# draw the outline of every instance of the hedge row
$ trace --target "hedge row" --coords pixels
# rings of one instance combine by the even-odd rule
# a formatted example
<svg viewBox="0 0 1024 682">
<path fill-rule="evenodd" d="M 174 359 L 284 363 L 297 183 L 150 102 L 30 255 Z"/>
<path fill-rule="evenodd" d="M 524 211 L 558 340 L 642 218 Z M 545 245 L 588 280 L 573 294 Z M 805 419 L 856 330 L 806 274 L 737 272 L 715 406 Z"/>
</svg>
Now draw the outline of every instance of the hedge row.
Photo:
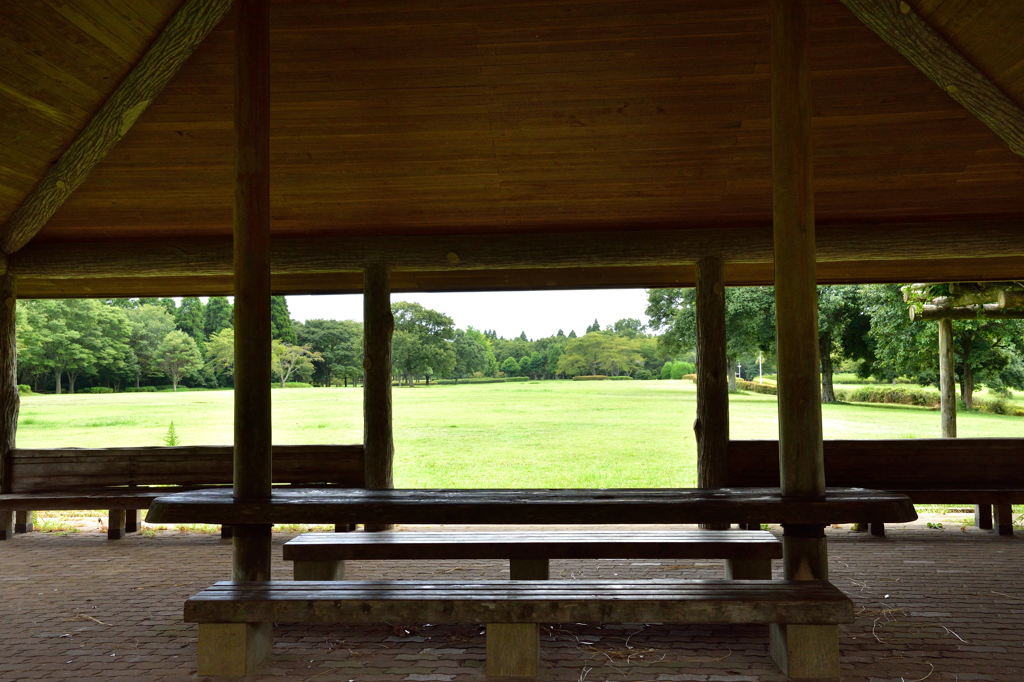
<svg viewBox="0 0 1024 682">
<path fill-rule="evenodd" d="M 584 381 L 601 380 L 605 380 L 609 378 L 608 376 L 604 375 L 580 375 L 573 377 L 573 381 Z"/>
<path fill-rule="evenodd" d="M 765 384 L 738 379 L 737 378 L 736 385 L 738 390 L 748 391 L 758 393 L 772 395 L 777 395 L 777 386 L 770 384 Z"/>
<path fill-rule="evenodd" d="M 455 380 L 456 379 L 442 379 L 436 380 L 432 383 L 439 385 L 472 384 L 510 383 L 526 382 L 531 379 L 528 377 L 485 377 L 483 378 L 471 378 Z"/>
<path fill-rule="evenodd" d="M 940 395 L 937 391 L 888 385 L 886 386 L 867 386 L 854 389 L 839 389 L 835 391 L 837 399 L 846 402 L 859 402 L 912 405 L 934 408 L 940 406 Z"/>
</svg>

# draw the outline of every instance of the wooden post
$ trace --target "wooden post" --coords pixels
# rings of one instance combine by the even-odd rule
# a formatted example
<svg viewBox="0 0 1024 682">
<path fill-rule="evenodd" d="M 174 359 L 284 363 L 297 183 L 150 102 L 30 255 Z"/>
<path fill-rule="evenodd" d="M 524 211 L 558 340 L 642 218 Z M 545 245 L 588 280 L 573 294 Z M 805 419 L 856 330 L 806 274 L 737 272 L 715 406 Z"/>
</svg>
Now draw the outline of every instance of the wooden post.
<svg viewBox="0 0 1024 682">
<path fill-rule="evenodd" d="M 720 488 L 728 485 L 728 451 L 729 431 L 728 378 L 730 371 L 727 359 L 725 308 L 724 266 L 720 257 L 708 256 L 698 261 L 696 271 L 696 350 L 697 372 L 697 416 L 693 426 L 697 443 L 698 488 Z M 723 530 L 730 526 L 721 524 L 701 524 L 702 529 Z"/>
<path fill-rule="evenodd" d="M 365 484 L 368 489 L 393 489 L 393 463 L 392 406 L 391 385 L 392 369 L 391 348 L 394 323 L 390 300 L 390 274 L 381 263 L 366 266 L 364 273 L 364 388 L 364 448 Z M 393 525 L 368 523 L 363 528 L 369 532 L 390 530 Z"/>
<path fill-rule="evenodd" d="M 952 320 L 948 318 L 938 320 L 939 363 L 940 385 L 941 422 L 941 434 L 943 438 L 957 438 L 955 379 L 955 365 Z"/>
<path fill-rule="evenodd" d="M 235 5 L 235 194 L 234 198 L 235 386 L 233 498 L 238 499 L 267 499 L 271 497 L 272 468 L 271 432 L 270 215 L 269 172 L 270 75 L 269 0 L 239 0 Z M 199 629 L 198 675 L 249 675 L 268 657 L 272 644 L 272 623 L 239 623 Z M 267 524 L 233 525 L 233 581 L 268 581 L 271 576 L 271 526 Z M 226 673 L 222 661 L 234 662 Z"/>
<path fill-rule="evenodd" d="M 806 0 L 771 0 L 771 85 L 774 252 L 777 323 L 780 474 L 783 496 L 814 499 L 824 496 L 825 486 L 822 443 L 821 395 L 817 314 L 816 267 L 811 134 L 811 104 Z M 778 666 L 792 679 L 839 679 L 838 626 L 771 625 L 771 653 Z M 788 525 L 784 527 L 784 573 L 787 580 L 828 580 L 824 525 Z"/>
<path fill-rule="evenodd" d="M 16 311 L 17 294 L 15 278 L 9 274 L 0 275 L 0 493 L 11 493 L 11 454 L 15 444 L 20 402 L 17 386 Z M 14 532 L 14 512 L 0 512 L 0 540 L 10 539 Z"/>
</svg>

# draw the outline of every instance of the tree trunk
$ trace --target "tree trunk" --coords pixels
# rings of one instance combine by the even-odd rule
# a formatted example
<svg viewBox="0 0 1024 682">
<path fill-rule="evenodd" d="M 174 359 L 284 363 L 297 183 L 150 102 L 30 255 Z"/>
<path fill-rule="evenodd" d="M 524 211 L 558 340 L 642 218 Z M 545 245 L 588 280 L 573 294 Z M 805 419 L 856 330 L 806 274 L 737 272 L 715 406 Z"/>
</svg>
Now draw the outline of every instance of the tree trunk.
<svg viewBox="0 0 1024 682">
<path fill-rule="evenodd" d="M 428 373 L 426 376 L 425 374 L 425 385 L 429 386 L 429 382 L 430 376 Z"/>
<path fill-rule="evenodd" d="M 74 394 L 74 388 L 77 377 L 77 373 L 68 372 L 69 385 L 68 390 L 68 394 Z"/>
<path fill-rule="evenodd" d="M 969 362 L 969 355 L 965 355 L 962 373 L 962 381 L 961 388 L 966 410 L 973 410 L 973 400 L 974 384 L 973 369 Z"/>
<path fill-rule="evenodd" d="M 60 371 L 56 373 L 56 380 L 55 395 L 61 395 L 61 377 L 64 372 Z"/>
<path fill-rule="evenodd" d="M 735 356 L 729 356 L 727 373 L 728 377 L 728 388 L 729 392 L 733 392 L 737 391 L 736 371 L 737 363 Z"/>
<path fill-rule="evenodd" d="M 832 348 L 832 336 L 830 331 L 819 335 L 819 350 L 821 370 L 822 395 L 821 400 L 822 403 L 833 403 L 838 402 L 834 391 L 833 380 L 833 366 L 830 353 Z"/>
<path fill-rule="evenodd" d="M 344 375 L 343 380 L 345 389 L 346 388 L 348 387 L 348 376 L 346 375 Z"/>
<path fill-rule="evenodd" d="M 406 372 L 406 376 L 407 386 L 411 388 L 413 387 L 414 377 L 413 379 L 413 374 L 410 372 Z"/>
</svg>

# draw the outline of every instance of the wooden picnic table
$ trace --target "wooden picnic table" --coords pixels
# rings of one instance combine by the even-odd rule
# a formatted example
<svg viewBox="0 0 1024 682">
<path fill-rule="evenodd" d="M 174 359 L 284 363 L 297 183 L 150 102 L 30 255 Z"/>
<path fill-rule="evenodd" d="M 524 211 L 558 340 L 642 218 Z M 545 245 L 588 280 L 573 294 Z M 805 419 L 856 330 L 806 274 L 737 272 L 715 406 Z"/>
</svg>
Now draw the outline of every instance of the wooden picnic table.
<svg viewBox="0 0 1024 682">
<path fill-rule="evenodd" d="M 882 491 L 857 488 L 828 488 L 824 497 L 817 499 L 785 499 L 778 488 L 706 489 L 403 489 L 391 490 L 294 488 L 274 489 L 270 500 L 235 500 L 230 489 L 211 489 L 175 493 L 154 499 L 145 521 L 153 523 L 286 524 L 303 523 L 456 524 L 660 524 L 733 523 L 825 524 L 862 522 L 897 523 L 916 520 L 917 515 L 908 496 Z"/>
</svg>

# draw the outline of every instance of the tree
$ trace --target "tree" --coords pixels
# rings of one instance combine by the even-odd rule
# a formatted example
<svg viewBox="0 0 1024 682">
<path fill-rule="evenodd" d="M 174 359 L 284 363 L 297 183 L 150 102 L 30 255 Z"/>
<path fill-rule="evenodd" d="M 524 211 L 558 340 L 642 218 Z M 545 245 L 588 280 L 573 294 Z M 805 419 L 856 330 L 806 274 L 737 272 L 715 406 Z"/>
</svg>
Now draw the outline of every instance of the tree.
<svg viewBox="0 0 1024 682">
<path fill-rule="evenodd" d="M 314 362 L 314 371 L 312 378 L 315 383 L 326 386 L 332 385 L 334 376 L 342 378 L 347 386 L 348 380 L 362 376 L 363 336 L 363 324 L 348 320 L 342 321 L 317 319 L 294 325 L 296 336 L 299 345 L 307 346 L 320 355 L 320 359 Z"/>
<path fill-rule="evenodd" d="M 635 338 L 642 335 L 646 327 L 640 320 L 633 318 L 624 318 L 617 321 L 613 327 L 613 331 L 617 334 L 629 338 Z"/>
<path fill-rule="evenodd" d="M 870 326 L 870 319 L 864 309 L 859 286 L 818 286 L 818 304 L 819 348 L 822 392 L 821 397 L 822 403 L 832 403 L 836 402 L 833 384 L 833 354 L 838 354 L 840 358 L 862 356 L 860 359 L 867 359 L 869 350 L 862 337 Z"/>
<path fill-rule="evenodd" d="M 119 388 L 123 382 L 136 376 L 137 359 L 130 346 L 130 340 L 133 328 L 128 314 L 138 309 L 128 309 L 100 304 L 95 307 L 94 328 L 85 336 L 95 358 L 93 367 L 88 368 L 87 374 L 94 374 L 115 388 Z M 68 382 L 73 386 L 73 379 Z"/>
<path fill-rule="evenodd" d="M 486 376 L 493 377 L 497 375 L 500 367 L 495 355 L 493 347 L 492 338 L 487 332 L 482 332 L 468 325 L 466 332 L 467 337 L 472 338 L 485 349 L 486 357 L 486 366 L 480 371 Z"/>
<path fill-rule="evenodd" d="M 278 339 L 289 344 L 293 344 L 297 343 L 296 331 L 290 316 L 286 299 L 284 296 L 273 296 L 271 299 L 271 335 L 272 339 Z"/>
<path fill-rule="evenodd" d="M 500 371 L 507 377 L 512 377 L 520 375 L 520 367 L 518 362 L 512 357 L 508 357 L 500 366 Z"/>
<path fill-rule="evenodd" d="M 489 366 L 488 349 L 473 336 L 463 330 L 456 330 L 453 345 L 456 360 L 454 368 L 454 373 L 457 378 L 470 376 L 477 372 L 483 373 Z"/>
<path fill-rule="evenodd" d="M 138 389 L 142 376 L 155 376 L 160 372 L 158 350 L 167 333 L 175 329 L 175 321 L 164 306 L 145 304 L 127 312 L 131 328 L 128 343 L 133 362 L 135 385 Z"/>
<path fill-rule="evenodd" d="M 175 322 L 179 330 L 183 331 L 195 340 L 198 346 L 202 347 L 205 343 L 204 326 L 204 305 L 198 297 L 186 297 L 182 299 L 180 307 L 175 312 Z"/>
<path fill-rule="evenodd" d="M 625 370 L 628 374 L 643 365 L 643 358 L 639 353 L 639 345 L 637 341 L 598 331 L 589 333 L 576 339 L 569 340 L 556 369 L 568 375 L 599 374 L 602 370 L 608 374 L 617 375 Z"/>
<path fill-rule="evenodd" d="M 428 379 L 432 375 L 446 376 L 455 368 L 456 358 L 452 345 L 455 333 L 453 320 L 445 314 L 425 308 L 420 304 L 404 302 L 392 303 L 392 310 L 395 320 L 395 331 L 393 337 L 393 366 L 404 377 L 411 388 L 414 375 L 425 375 Z"/>
<path fill-rule="evenodd" d="M 772 287 L 732 287 L 725 290 L 726 308 L 727 360 L 730 367 L 729 376 L 729 390 L 736 390 L 735 368 L 739 357 L 753 355 L 760 351 L 771 353 L 775 344 L 775 312 L 774 291 Z M 695 289 L 653 289 L 648 291 L 648 304 L 646 312 L 651 321 L 651 329 L 665 329 L 665 333 L 660 338 L 665 355 L 675 355 L 693 350 L 696 342 Z"/>
<path fill-rule="evenodd" d="M 210 297 L 205 307 L 203 317 L 203 331 L 207 339 L 211 339 L 212 335 L 226 328 L 233 327 L 234 320 L 233 315 L 233 307 L 228 301 L 226 297 Z"/>
<path fill-rule="evenodd" d="M 217 372 L 233 375 L 234 361 L 234 327 L 228 327 L 213 334 L 210 338 L 206 353 L 208 363 Z"/>
<path fill-rule="evenodd" d="M 569 339 L 573 339 L 578 337 L 577 336 L 574 330 L 571 330 L 568 336 Z"/>
<path fill-rule="evenodd" d="M 585 334 L 589 334 L 589 333 L 601 331 L 601 329 L 596 317 L 592 325 L 587 327 Z"/>
<path fill-rule="evenodd" d="M 271 349 L 272 359 L 271 372 L 278 377 L 282 388 L 293 375 L 297 378 L 310 377 L 314 370 L 313 362 L 322 360 L 320 354 L 314 351 L 308 346 L 301 346 L 290 344 L 275 338 L 272 343 Z"/>
<path fill-rule="evenodd" d="M 522 331 L 518 338 L 522 341 L 527 342 L 529 341 L 525 333 L 525 331 Z"/>
<path fill-rule="evenodd" d="M 173 330 L 166 335 L 158 349 L 159 365 L 162 372 L 171 380 L 174 392 L 180 380 L 201 368 L 203 363 L 202 356 L 194 339 L 183 331 Z"/>
</svg>

